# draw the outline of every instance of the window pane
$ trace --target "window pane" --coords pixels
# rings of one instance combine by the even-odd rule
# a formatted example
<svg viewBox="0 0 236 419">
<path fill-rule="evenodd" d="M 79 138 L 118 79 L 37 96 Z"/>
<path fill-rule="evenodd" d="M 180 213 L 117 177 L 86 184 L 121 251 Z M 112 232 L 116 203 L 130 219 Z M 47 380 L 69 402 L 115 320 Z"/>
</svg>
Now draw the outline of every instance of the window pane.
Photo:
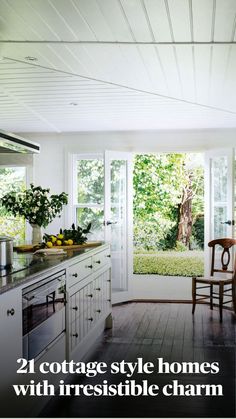
<svg viewBox="0 0 236 419">
<path fill-rule="evenodd" d="M 98 159 L 94 159 L 90 160 L 77 160 L 77 201 L 79 204 L 90 203 L 102 204 L 104 201 L 104 168 L 103 161 Z"/>
<path fill-rule="evenodd" d="M 227 224 L 221 224 L 227 221 L 227 182 L 228 171 L 227 156 L 220 156 L 212 159 L 212 197 L 214 224 L 214 229 L 213 227 L 214 234 L 214 238 L 221 238 L 227 236 Z"/>
<path fill-rule="evenodd" d="M 84 228 L 91 222 L 92 223 L 91 232 L 88 236 L 88 241 L 95 240 L 104 240 L 104 212 L 102 209 L 98 208 L 77 208 L 76 216 L 77 224 L 78 225 Z"/>
<path fill-rule="evenodd" d="M 127 162 L 124 160 L 112 160 L 111 165 L 111 239 L 113 283 L 113 290 L 123 290 L 127 289 L 127 276 L 126 255 L 127 251 L 126 244 L 126 238 L 127 234 L 126 225 L 126 206 L 127 184 Z"/>
<path fill-rule="evenodd" d="M 0 167 L 0 183 L 1 187 L 0 192 L 0 197 L 11 191 L 15 191 L 18 192 L 24 190 L 26 185 L 25 179 L 26 177 L 26 169 L 23 167 L 12 167 L 14 168 L 6 167 Z M 1 235 L 9 236 L 14 238 L 16 242 L 21 242 L 25 240 L 25 220 L 21 217 L 15 217 L 7 213 L 4 207 L 0 207 L 0 215 Z"/>
<path fill-rule="evenodd" d="M 113 160 L 111 163 L 111 203 L 113 204 L 117 204 L 121 207 L 125 201 L 126 187 L 126 161 L 122 160 Z"/>
</svg>

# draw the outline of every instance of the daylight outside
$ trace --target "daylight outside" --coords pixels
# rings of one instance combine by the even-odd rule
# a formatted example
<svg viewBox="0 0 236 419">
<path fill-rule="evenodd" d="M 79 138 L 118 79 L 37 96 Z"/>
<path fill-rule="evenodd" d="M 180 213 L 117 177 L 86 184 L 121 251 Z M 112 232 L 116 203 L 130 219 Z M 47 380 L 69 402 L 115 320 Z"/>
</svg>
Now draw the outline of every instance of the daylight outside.
<svg viewBox="0 0 236 419">
<path fill-rule="evenodd" d="M 134 165 L 134 174 L 133 178 L 134 186 L 133 212 L 134 218 L 134 274 L 157 274 L 165 276 L 202 276 L 204 271 L 204 180 L 203 155 L 199 153 L 195 154 L 177 154 L 173 153 L 167 154 L 156 154 L 136 155 Z"/>
<path fill-rule="evenodd" d="M 195 154 L 159 153 L 161 154 L 135 154 L 134 159 L 133 184 L 134 190 L 133 207 L 134 274 L 154 274 L 166 276 L 203 276 L 204 224 L 204 184 L 203 155 L 199 153 Z M 79 206 L 76 210 L 77 223 L 83 227 L 92 222 L 93 239 L 102 240 L 104 228 L 103 224 L 104 214 L 104 171 L 103 160 L 97 159 L 82 159 L 77 162 L 78 192 L 78 198 Z M 10 190 L 19 191 L 25 189 L 25 167 L 1 167 L 0 172 L 2 189 L 1 196 Z M 25 237 L 25 221 L 20 217 L 15 224 L 15 219 L 5 212 L 4 208 L 0 208 L 0 218 L 3 234 L 14 237 L 16 241 L 23 241 Z M 117 167 L 114 167 L 113 174 L 111 178 L 111 191 L 116 191 L 116 184 L 120 181 L 116 177 Z M 123 161 L 114 161 L 113 165 L 120 165 Z"/>
</svg>

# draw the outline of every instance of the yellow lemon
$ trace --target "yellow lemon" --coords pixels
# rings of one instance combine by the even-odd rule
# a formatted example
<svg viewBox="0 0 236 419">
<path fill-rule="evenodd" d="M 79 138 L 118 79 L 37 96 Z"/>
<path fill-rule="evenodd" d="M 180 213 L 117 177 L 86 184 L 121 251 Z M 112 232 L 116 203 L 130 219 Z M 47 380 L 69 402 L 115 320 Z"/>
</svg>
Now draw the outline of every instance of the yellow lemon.
<svg viewBox="0 0 236 419">
<path fill-rule="evenodd" d="M 55 236 L 51 236 L 51 242 L 54 243 L 58 240 L 57 239 Z"/>
<path fill-rule="evenodd" d="M 66 239 L 64 242 L 64 245 L 68 245 L 68 241 Z"/>
<path fill-rule="evenodd" d="M 62 245 L 62 241 L 61 240 L 57 240 L 56 243 L 57 246 L 61 246 Z"/>
<path fill-rule="evenodd" d="M 73 245 L 73 240 L 71 239 L 68 240 L 68 245 Z"/>
<path fill-rule="evenodd" d="M 47 241 L 46 244 L 48 248 L 49 248 L 53 247 L 53 243 L 51 241 Z"/>
<path fill-rule="evenodd" d="M 64 237 L 64 235 L 62 234 L 58 234 L 57 237 L 59 240 L 63 239 Z"/>
</svg>

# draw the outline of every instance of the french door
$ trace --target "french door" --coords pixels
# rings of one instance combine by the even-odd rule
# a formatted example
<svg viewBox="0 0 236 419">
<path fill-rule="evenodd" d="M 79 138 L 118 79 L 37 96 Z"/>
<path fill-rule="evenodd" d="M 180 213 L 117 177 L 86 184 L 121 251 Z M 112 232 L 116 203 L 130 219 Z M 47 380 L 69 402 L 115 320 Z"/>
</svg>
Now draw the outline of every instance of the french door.
<svg viewBox="0 0 236 419">
<path fill-rule="evenodd" d="M 209 275 L 209 264 L 210 258 L 209 249 L 206 244 L 211 240 L 218 238 L 222 238 L 226 237 L 235 238 L 235 229 L 236 203 L 235 199 L 236 195 L 235 191 L 236 183 L 236 170 L 235 149 L 221 149 L 217 150 L 213 150 L 206 153 L 205 168 L 205 245 L 205 273 Z"/>
<path fill-rule="evenodd" d="M 105 165 L 105 209 L 104 213 L 105 236 L 105 240 L 111 244 L 112 280 L 113 298 L 113 302 L 120 302 L 129 299 L 129 278 L 132 271 L 133 262 L 132 261 L 132 255 L 133 251 L 132 246 L 132 161 L 130 153 L 105 151 L 104 159 Z"/>
<path fill-rule="evenodd" d="M 92 223 L 92 233 L 89 237 L 89 240 L 104 240 L 110 243 L 111 249 L 113 303 L 121 302 L 129 299 L 129 278 L 132 273 L 133 264 L 132 259 L 132 159 L 131 153 L 105 151 L 104 155 L 88 154 L 81 154 L 72 156 L 73 178 L 73 187 L 71 192 L 72 200 L 72 204 L 71 221 L 76 220 L 76 225 L 85 226 L 90 222 Z"/>
</svg>

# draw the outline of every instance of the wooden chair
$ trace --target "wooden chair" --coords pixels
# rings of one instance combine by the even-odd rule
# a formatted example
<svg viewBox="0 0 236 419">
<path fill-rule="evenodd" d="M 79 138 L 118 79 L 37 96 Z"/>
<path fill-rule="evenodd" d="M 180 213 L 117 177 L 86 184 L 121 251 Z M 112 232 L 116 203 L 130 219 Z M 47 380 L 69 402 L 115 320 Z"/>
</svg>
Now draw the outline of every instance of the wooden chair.
<svg viewBox="0 0 236 419">
<path fill-rule="evenodd" d="M 234 312 L 236 312 L 236 297 L 235 293 L 236 281 L 236 257 L 235 262 L 234 272 L 228 269 L 230 261 L 230 253 L 229 249 L 236 244 L 236 240 L 229 238 L 224 238 L 218 239 L 208 242 L 208 246 L 212 248 L 211 270 L 210 274 L 210 278 L 202 278 L 192 277 L 192 301 L 193 305 L 192 310 L 192 314 L 194 314 L 195 310 L 196 303 L 203 300 L 210 299 L 210 305 L 211 311 L 213 308 L 213 299 L 216 298 L 219 302 L 219 306 L 220 322 L 222 322 L 223 306 L 225 304 L 233 301 Z M 216 248 L 218 245 L 222 247 L 221 260 L 221 269 L 217 269 L 215 266 Z M 214 276 L 215 273 L 232 274 L 230 278 L 226 278 L 218 277 Z M 231 297 L 231 300 L 224 301 L 224 297 Z M 215 286 L 219 287 L 218 288 L 218 292 L 213 291 Z M 208 289 L 211 291 L 205 294 L 204 289 Z M 197 292 L 200 290 L 200 293 Z M 200 284 L 200 286 L 196 285 Z"/>
</svg>

